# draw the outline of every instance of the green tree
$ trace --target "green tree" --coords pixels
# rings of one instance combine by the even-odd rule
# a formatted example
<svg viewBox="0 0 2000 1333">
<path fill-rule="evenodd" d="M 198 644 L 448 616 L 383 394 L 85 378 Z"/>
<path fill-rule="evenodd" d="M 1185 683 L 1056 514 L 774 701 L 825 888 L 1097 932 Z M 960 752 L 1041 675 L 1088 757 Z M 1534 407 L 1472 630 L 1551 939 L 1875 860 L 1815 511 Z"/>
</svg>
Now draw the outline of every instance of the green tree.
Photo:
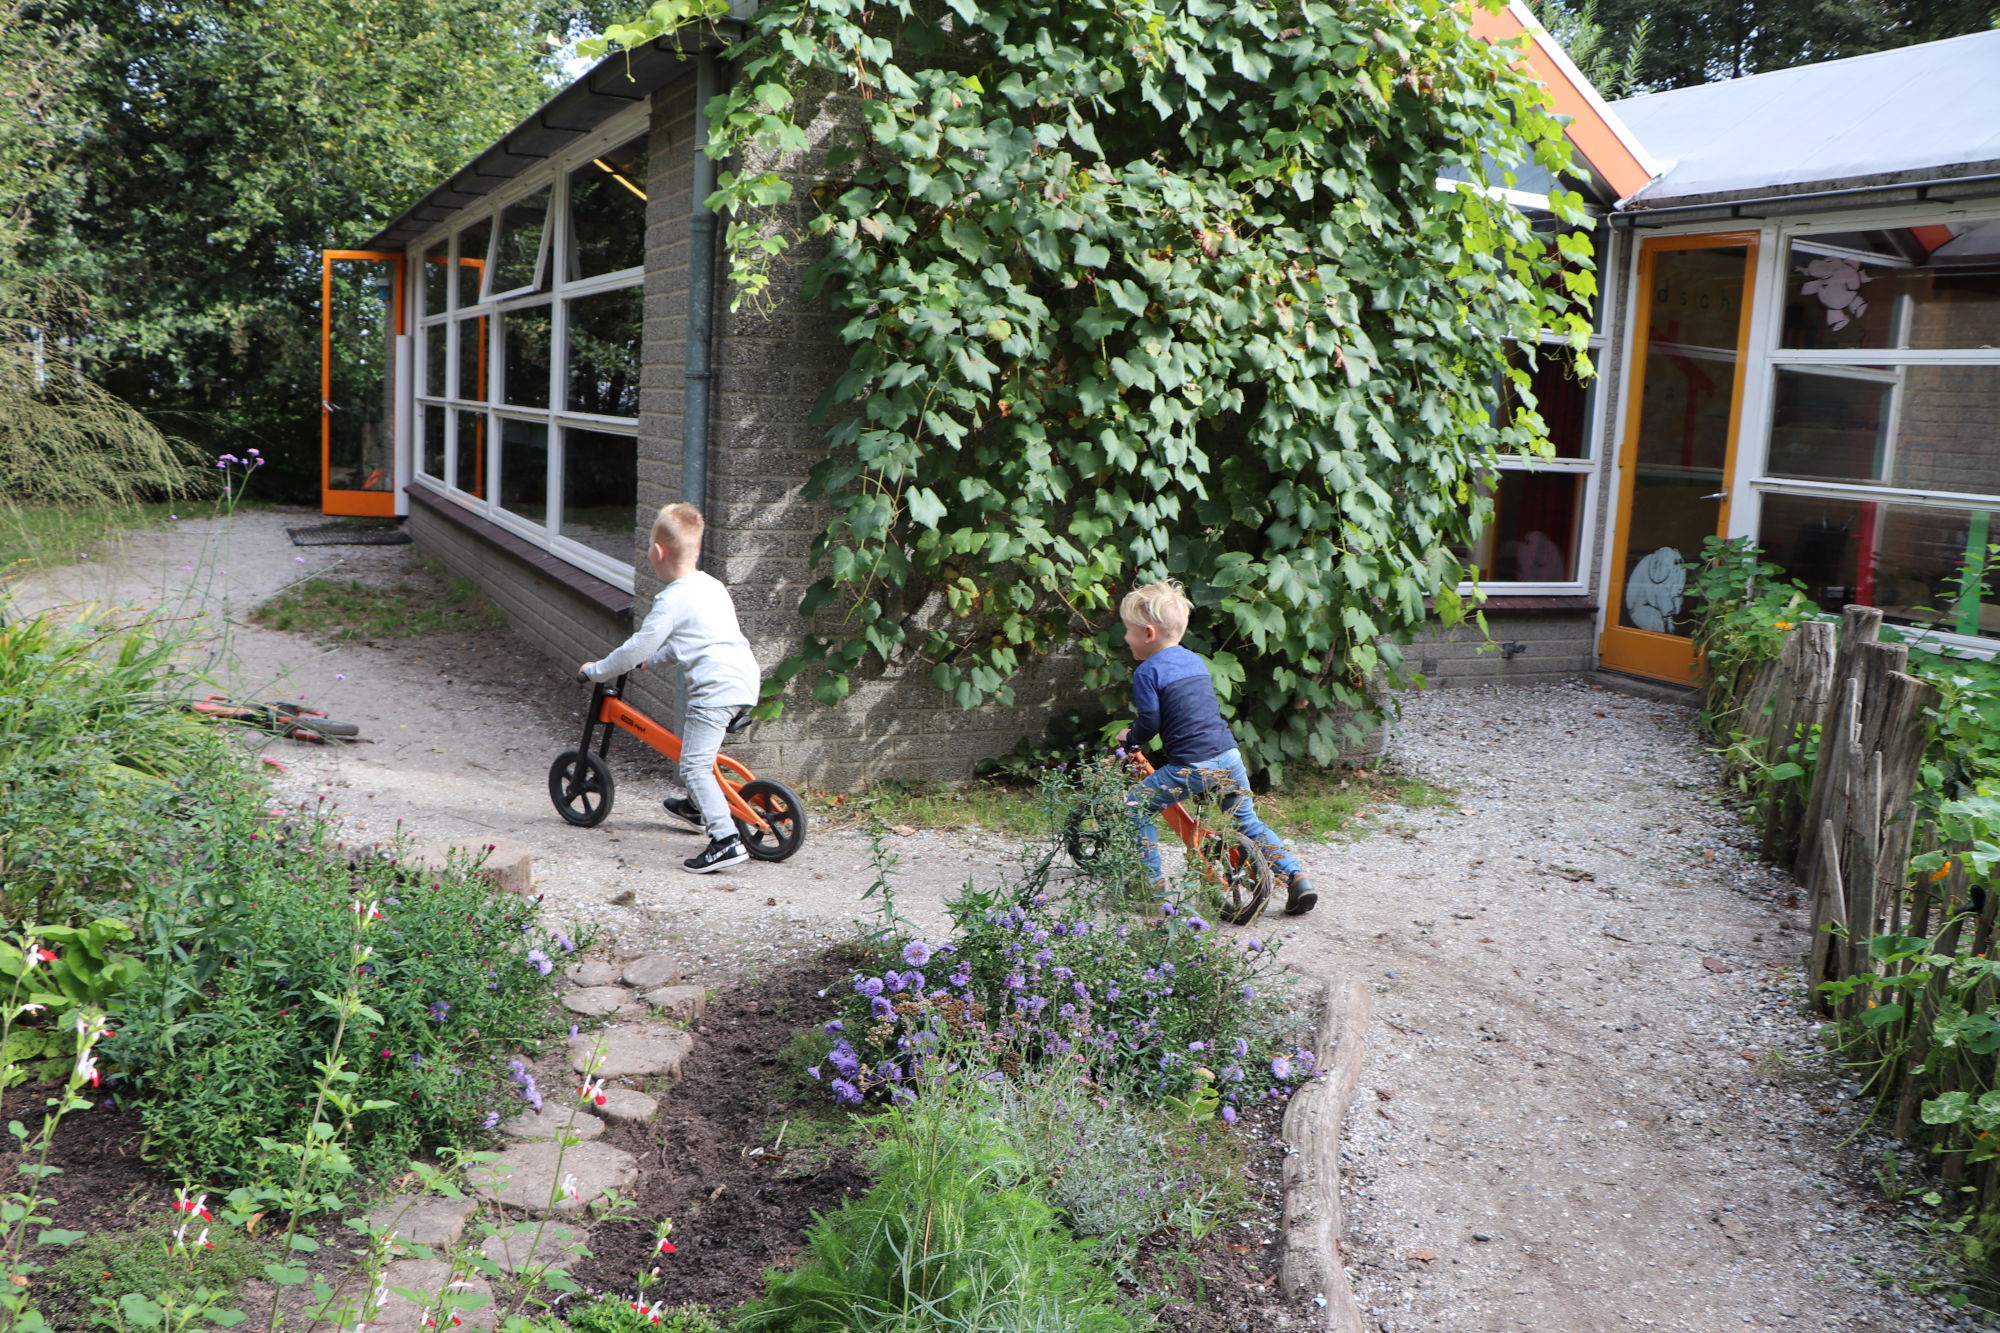
<svg viewBox="0 0 2000 1333">
<path fill-rule="evenodd" d="M 1529 158 L 1558 175 L 1573 168 L 1560 126 L 1506 54 L 1470 37 L 1465 13 L 1444 3 L 1169 0 L 951 0 L 935 9 L 847 0 L 791 0 L 760 9 L 736 57 L 737 82 L 715 123 L 738 168 L 721 181 L 741 288 L 755 294 L 766 255 L 783 249 L 787 199 L 810 192 L 811 230 L 825 245 L 809 281 L 842 315 L 852 361 L 825 399 L 831 449 L 810 483 L 834 513 L 817 550 L 828 571 L 805 604 L 841 613 L 786 669 L 812 673 L 819 698 L 837 701 L 870 661 L 927 661 L 936 684 L 965 706 L 1011 698 L 1011 680 L 1032 657 L 1082 644 L 1090 683 L 1119 700 L 1128 666 L 1113 606 L 1126 587 L 1170 575 L 1186 582 L 1199 612 L 1189 643 L 1211 657 L 1245 745 L 1266 763 L 1333 760 L 1353 712 L 1373 706 L 1372 684 L 1432 613 L 1456 619 L 1481 466 L 1500 450 L 1548 450 L 1543 422 L 1530 410 L 1498 416 L 1499 385 L 1528 392 L 1504 340 L 1559 329 L 1581 344 L 1588 322 L 1572 298 L 1595 292 L 1587 235 L 1538 231 L 1524 214 L 1481 188 L 1439 188 L 1449 174 L 1497 184 Z M 812 137 L 829 105 L 854 107 L 864 126 L 820 167 Z M 635 41 L 683 0 L 608 36 Z M 1553 208 L 1580 223 L 1581 198 L 1558 191 Z"/>
<path fill-rule="evenodd" d="M 1967 34 L 1994 27 L 2000 16 L 1994 0 L 1596 0 L 1596 17 L 1613 49 L 1620 49 L 1649 21 L 1653 34 L 1673 34 L 1672 41 L 1648 41 L 1636 65 L 1636 85 L 1651 89 L 1668 89 L 1745 76 Z"/>
<path fill-rule="evenodd" d="M 21 256 L 31 271 L 71 281 L 90 294 L 81 352 L 108 386 L 153 417 L 222 449 L 259 445 L 297 487 L 316 475 L 318 249 L 357 244 L 547 98 L 559 56 L 546 37 L 604 19 L 589 0 L 488 0 L 470 5 L 439 5 L 427 0 L 171 0 L 138 6 L 121 0 L 31 0 L 28 16 L 44 31 L 89 30 L 72 95 L 82 130 L 67 143 L 65 171 L 39 191 L 33 236 Z"/>
</svg>

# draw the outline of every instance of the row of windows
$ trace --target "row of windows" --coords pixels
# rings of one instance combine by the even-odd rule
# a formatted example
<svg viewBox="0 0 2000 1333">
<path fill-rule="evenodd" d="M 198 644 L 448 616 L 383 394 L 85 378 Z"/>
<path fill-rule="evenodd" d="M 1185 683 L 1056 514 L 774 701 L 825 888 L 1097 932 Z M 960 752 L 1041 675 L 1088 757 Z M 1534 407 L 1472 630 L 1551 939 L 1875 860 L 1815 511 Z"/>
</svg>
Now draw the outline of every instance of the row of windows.
<svg viewBox="0 0 2000 1333">
<path fill-rule="evenodd" d="M 514 530 L 574 562 L 630 587 L 637 520 L 637 423 L 643 340 L 643 271 L 648 179 L 647 141 L 642 135 L 560 165 L 548 183 L 422 248 L 418 289 L 418 472 Z"/>
</svg>

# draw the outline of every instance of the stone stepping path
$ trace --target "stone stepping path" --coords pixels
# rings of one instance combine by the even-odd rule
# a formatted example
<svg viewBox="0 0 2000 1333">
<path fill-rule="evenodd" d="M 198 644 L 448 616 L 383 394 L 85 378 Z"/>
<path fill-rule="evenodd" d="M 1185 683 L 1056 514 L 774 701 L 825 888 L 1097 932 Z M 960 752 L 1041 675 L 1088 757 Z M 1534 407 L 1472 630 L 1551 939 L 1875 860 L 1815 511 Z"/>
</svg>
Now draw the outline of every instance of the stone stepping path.
<svg viewBox="0 0 2000 1333">
<path fill-rule="evenodd" d="M 452 1281 L 452 1265 L 446 1260 L 401 1259 L 390 1263 L 383 1271 L 382 1283 L 388 1290 L 373 1318 L 368 1321 L 369 1328 L 424 1330 L 426 1319 L 434 1319 L 440 1331 L 451 1327 L 451 1316 L 436 1317 L 438 1302 L 447 1284 Z M 454 1309 L 463 1329 L 490 1330 L 497 1326 L 498 1314 L 489 1282 L 475 1274 L 467 1279 L 466 1293 L 486 1297 L 478 1310 Z M 423 1305 L 398 1292 L 398 1287 L 428 1298 Z"/>
<path fill-rule="evenodd" d="M 661 1024 L 638 1023 L 580 1035 L 569 1043 L 569 1066 L 580 1074 L 587 1071 L 601 1078 L 664 1077 L 678 1080 L 683 1061 L 693 1048 L 693 1038 L 687 1031 Z"/>
<path fill-rule="evenodd" d="M 631 1154 L 602 1143 L 588 1142 L 564 1148 L 555 1140 L 522 1141 L 500 1153 L 496 1161 L 475 1164 L 468 1172 L 468 1184 L 475 1195 L 489 1202 L 535 1215 L 575 1216 L 610 1190 L 624 1191 L 637 1179 L 638 1163 Z M 573 1187 L 566 1192 L 559 1188 L 566 1176 Z"/>
<path fill-rule="evenodd" d="M 558 1270 L 566 1269 L 577 1261 L 576 1246 L 587 1246 L 588 1234 L 581 1228 L 553 1223 L 519 1222 L 487 1238 L 482 1247 L 482 1255 L 509 1274 L 536 1265 L 545 1265 Z"/>
<path fill-rule="evenodd" d="M 523 1140 L 553 1140 L 567 1133 L 584 1143 L 600 1138 L 606 1130 L 605 1120 L 587 1111 L 577 1110 L 573 1117 L 565 1106 L 550 1103 L 541 1113 L 531 1110 L 524 1111 L 501 1123 L 497 1129 L 503 1136 Z"/>
</svg>

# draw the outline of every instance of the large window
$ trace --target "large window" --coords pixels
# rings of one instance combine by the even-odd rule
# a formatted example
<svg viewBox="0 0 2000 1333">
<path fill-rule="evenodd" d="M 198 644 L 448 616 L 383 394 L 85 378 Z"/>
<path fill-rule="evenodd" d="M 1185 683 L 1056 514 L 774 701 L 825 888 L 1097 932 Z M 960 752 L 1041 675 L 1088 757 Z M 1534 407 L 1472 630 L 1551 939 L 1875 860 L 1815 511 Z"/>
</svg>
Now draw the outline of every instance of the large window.
<svg viewBox="0 0 2000 1333">
<path fill-rule="evenodd" d="M 1756 535 L 1771 559 L 1805 584 L 1816 601 L 1829 611 L 1851 602 L 1879 607 L 1890 620 L 1969 635 L 2000 636 L 2000 604 L 1992 548 L 2000 539 L 2000 219 L 1865 230 L 1800 229 L 1781 239 L 1768 338 L 1764 462 L 1755 485 L 1762 498 Z"/>
<path fill-rule="evenodd" d="M 1509 594 L 1562 594 L 1583 592 L 1588 525 L 1597 468 L 1597 379 L 1582 374 L 1576 355 L 1562 340 L 1552 340 L 1534 345 L 1513 345 L 1508 359 L 1528 377 L 1527 401 L 1508 380 L 1502 383 L 1502 424 L 1530 406 L 1541 418 L 1554 449 L 1553 458 L 1504 457 L 1480 484 L 1492 503 L 1492 513 L 1467 553 L 1482 588 Z M 1589 343 L 1593 361 L 1605 342 L 1600 319 Z"/>
<path fill-rule="evenodd" d="M 647 172 L 647 140 L 637 126 L 571 152 L 481 213 L 467 213 L 411 251 L 424 276 L 416 288 L 421 376 L 416 456 L 421 479 L 580 567 L 629 588 L 632 582 L 637 504 L 636 439 L 643 321 L 642 292 Z"/>
</svg>

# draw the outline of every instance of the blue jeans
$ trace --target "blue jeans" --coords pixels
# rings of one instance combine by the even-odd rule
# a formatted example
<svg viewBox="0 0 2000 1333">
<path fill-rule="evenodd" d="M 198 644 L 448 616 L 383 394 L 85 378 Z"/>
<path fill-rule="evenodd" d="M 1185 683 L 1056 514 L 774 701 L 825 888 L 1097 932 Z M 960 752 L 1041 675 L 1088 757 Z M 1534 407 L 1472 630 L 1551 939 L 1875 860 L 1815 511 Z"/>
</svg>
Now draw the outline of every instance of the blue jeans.
<svg viewBox="0 0 2000 1333">
<path fill-rule="evenodd" d="M 1169 765 L 1159 768 L 1126 796 L 1140 844 L 1142 859 L 1154 881 L 1160 880 L 1163 874 L 1153 816 L 1166 807 L 1183 799 L 1213 792 L 1232 799 L 1227 809 L 1239 829 L 1262 849 L 1276 874 L 1289 876 L 1303 869 L 1278 837 L 1256 815 L 1250 791 L 1249 778 L 1239 751 L 1233 749 L 1193 765 Z"/>
</svg>

